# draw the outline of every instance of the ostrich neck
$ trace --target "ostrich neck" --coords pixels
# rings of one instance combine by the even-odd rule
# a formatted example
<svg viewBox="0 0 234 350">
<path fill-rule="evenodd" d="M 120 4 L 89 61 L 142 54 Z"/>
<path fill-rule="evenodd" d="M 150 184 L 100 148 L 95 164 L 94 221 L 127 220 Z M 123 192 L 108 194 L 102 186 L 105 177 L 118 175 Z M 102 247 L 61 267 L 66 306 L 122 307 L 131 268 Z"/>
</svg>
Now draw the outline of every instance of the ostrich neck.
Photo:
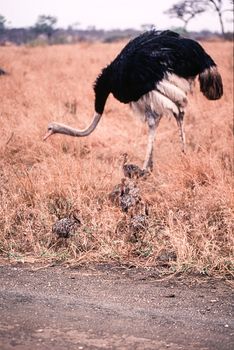
<svg viewBox="0 0 234 350">
<path fill-rule="evenodd" d="M 78 129 L 62 124 L 56 124 L 57 128 L 58 128 L 56 132 L 57 133 L 63 134 L 75 137 L 83 137 L 87 136 L 93 132 L 101 118 L 102 115 L 98 113 L 95 113 L 93 119 L 91 123 L 87 128 L 82 130 Z"/>
</svg>

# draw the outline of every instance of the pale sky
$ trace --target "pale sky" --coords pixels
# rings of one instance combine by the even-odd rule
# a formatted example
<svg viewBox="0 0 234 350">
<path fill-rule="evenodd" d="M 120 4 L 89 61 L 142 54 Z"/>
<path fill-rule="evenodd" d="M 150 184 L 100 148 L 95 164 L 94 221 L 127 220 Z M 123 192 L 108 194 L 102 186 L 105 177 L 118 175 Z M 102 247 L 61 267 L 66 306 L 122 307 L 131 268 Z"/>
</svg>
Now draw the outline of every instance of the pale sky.
<svg viewBox="0 0 234 350">
<path fill-rule="evenodd" d="M 34 25 L 39 15 L 50 15 L 58 18 L 57 26 L 66 28 L 75 23 L 80 23 L 80 28 L 86 28 L 89 26 L 94 26 L 99 29 L 130 28 L 140 29 L 142 24 L 154 24 L 157 29 L 166 29 L 175 26 L 182 26 L 183 22 L 177 19 L 171 18 L 163 13 L 179 0 L 0 0 L 0 14 L 4 16 L 7 20 L 8 27 L 26 27 Z M 198 16 L 189 23 L 188 30 L 198 30 L 207 29 L 213 31 L 220 31 L 217 14 L 211 11 Z M 225 15 L 225 30 L 233 31 L 232 14 L 227 12 Z M 224 8 L 230 8 L 230 0 L 224 0 Z"/>
</svg>

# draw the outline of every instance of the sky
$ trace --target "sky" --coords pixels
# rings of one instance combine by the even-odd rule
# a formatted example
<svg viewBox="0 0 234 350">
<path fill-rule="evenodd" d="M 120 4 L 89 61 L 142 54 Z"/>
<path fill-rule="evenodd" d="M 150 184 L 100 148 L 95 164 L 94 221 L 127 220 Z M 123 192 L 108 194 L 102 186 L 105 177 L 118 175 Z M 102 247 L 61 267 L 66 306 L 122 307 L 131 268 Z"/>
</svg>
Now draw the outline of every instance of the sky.
<svg viewBox="0 0 234 350">
<path fill-rule="evenodd" d="M 39 15 L 48 15 L 55 16 L 58 20 L 57 27 L 61 27 L 66 28 L 70 25 L 78 23 L 80 24 L 78 28 L 86 28 L 90 26 L 94 26 L 98 29 L 133 28 L 140 29 L 142 24 L 154 24 L 156 28 L 160 30 L 178 26 L 182 26 L 183 23 L 179 20 L 164 14 L 164 12 L 179 0 L 0 0 L 0 14 L 4 16 L 7 20 L 8 27 L 28 27 L 35 24 Z M 216 13 L 211 11 L 200 15 L 191 20 L 188 26 L 188 30 L 201 30 L 206 29 L 220 32 L 218 18 Z M 232 14 L 228 11 L 225 15 L 225 29 L 233 32 Z M 223 0 L 224 4 L 224 8 L 230 8 L 230 0 Z"/>
</svg>

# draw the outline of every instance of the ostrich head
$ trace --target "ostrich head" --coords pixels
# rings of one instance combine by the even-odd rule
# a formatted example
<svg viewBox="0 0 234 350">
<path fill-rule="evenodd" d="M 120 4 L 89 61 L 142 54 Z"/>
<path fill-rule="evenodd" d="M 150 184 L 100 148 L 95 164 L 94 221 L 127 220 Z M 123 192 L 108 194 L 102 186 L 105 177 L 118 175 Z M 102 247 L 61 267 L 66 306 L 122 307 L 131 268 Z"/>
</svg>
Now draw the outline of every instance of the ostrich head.
<svg viewBox="0 0 234 350">
<path fill-rule="evenodd" d="M 48 125 L 47 132 L 44 137 L 43 139 L 44 141 L 52 135 L 56 133 L 59 133 L 59 131 L 61 127 L 62 126 L 58 125 L 58 123 L 51 123 Z"/>
</svg>

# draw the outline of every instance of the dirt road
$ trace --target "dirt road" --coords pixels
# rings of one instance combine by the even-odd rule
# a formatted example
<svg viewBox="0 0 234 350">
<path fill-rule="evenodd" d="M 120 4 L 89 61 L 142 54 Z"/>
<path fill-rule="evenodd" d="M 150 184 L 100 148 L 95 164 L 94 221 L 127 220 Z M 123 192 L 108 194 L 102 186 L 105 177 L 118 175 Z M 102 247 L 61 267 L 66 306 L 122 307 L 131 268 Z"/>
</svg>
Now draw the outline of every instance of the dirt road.
<svg viewBox="0 0 234 350">
<path fill-rule="evenodd" d="M 225 350 L 233 348 L 234 342 L 234 323 L 231 316 L 231 287 L 226 283 L 215 280 L 175 278 L 160 280 L 155 272 L 151 271 L 147 272 L 108 267 L 95 269 L 72 269 L 53 267 L 32 271 L 36 268 L 30 266 L 0 266 L 0 350 L 15 349 L 19 350 L 44 349 L 68 350 L 79 349 L 171 349 L 200 349 Z"/>
</svg>

